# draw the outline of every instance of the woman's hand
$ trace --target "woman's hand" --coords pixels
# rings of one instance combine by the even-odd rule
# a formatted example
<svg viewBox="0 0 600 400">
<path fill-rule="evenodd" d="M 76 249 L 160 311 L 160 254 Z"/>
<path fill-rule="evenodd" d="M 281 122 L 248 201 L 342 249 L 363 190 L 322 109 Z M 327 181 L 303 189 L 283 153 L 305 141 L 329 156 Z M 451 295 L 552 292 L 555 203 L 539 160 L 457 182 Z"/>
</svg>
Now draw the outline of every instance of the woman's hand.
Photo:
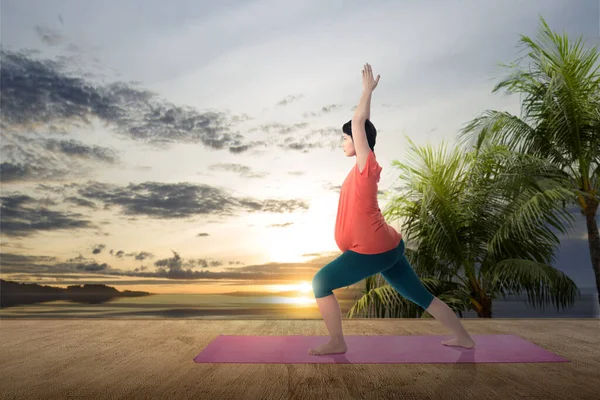
<svg viewBox="0 0 600 400">
<path fill-rule="evenodd" d="M 364 67 L 362 71 L 363 83 L 363 88 L 366 92 L 367 90 L 372 92 L 377 86 L 381 75 L 377 75 L 377 79 L 375 80 L 374 80 L 372 71 L 371 67 L 367 62 L 364 66 Z"/>
</svg>

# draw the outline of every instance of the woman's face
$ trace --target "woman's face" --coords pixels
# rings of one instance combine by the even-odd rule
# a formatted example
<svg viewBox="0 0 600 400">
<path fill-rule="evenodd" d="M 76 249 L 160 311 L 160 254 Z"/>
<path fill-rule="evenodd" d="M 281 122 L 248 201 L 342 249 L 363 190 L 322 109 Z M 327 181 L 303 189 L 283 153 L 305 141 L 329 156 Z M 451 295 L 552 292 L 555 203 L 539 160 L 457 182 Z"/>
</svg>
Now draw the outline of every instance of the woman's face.
<svg viewBox="0 0 600 400">
<path fill-rule="evenodd" d="M 345 133 L 343 133 L 342 142 L 342 146 L 344 153 L 347 157 L 351 157 L 356 155 L 354 146 L 353 141 L 351 136 Z"/>
</svg>

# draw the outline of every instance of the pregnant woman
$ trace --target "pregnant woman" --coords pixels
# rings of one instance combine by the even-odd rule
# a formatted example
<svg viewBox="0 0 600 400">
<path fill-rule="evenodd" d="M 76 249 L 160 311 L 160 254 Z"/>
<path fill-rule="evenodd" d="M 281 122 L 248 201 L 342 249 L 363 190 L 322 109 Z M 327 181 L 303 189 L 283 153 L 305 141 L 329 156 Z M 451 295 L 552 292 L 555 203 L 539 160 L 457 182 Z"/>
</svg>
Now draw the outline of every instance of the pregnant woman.
<svg viewBox="0 0 600 400">
<path fill-rule="evenodd" d="M 443 345 L 473 348 L 475 344 L 453 311 L 443 302 L 429 292 L 423 285 L 404 255 L 405 244 L 401 234 L 385 222 L 378 205 L 377 193 L 381 170 L 374 153 L 376 130 L 370 120 L 370 107 L 372 91 L 377 87 L 380 77 L 374 80 L 370 64 L 365 64 L 362 72 L 363 92 L 352 120 L 343 125 L 343 148 L 345 155 L 349 157 L 356 156 L 357 161 L 343 183 L 340 194 L 335 230 L 335 239 L 338 246 L 343 253 L 316 273 L 312 282 L 314 294 L 320 311 L 330 335 L 331 341 L 308 351 L 314 355 L 346 353 L 347 347 L 343 336 L 341 311 L 333 290 L 354 284 L 379 272 L 391 286 L 403 296 L 421 307 L 450 330 L 456 337 L 442 342 Z"/>
</svg>

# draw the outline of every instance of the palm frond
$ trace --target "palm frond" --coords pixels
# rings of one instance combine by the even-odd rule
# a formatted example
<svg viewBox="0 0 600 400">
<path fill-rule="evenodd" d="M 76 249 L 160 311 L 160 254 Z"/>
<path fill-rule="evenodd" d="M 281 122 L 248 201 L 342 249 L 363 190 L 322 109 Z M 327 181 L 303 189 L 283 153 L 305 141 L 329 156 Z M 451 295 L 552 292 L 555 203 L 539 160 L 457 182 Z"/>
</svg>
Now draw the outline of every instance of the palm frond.
<svg viewBox="0 0 600 400">
<path fill-rule="evenodd" d="M 491 288 L 504 294 L 520 294 L 525 291 L 529 303 L 534 307 L 540 306 L 543 310 L 545 303 L 552 303 L 558 310 L 561 306 L 563 309 L 574 304 L 575 299 L 580 293 L 573 281 L 563 272 L 543 263 L 520 259 L 506 259 L 497 263 L 486 272 L 491 284 Z"/>
</svg>

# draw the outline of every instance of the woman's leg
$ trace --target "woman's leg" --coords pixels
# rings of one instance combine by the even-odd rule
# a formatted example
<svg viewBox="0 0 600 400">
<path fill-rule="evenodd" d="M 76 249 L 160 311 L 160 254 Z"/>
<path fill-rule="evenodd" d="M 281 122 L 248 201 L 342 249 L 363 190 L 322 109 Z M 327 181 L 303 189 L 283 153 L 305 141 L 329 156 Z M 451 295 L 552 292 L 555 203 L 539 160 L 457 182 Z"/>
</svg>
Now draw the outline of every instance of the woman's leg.
<svg viewBox="0 0 600 400">
<path fill-rule="evenodd" d="M 457 337 L 441 343 L 445 345 L 457 346 L 471 348 L 474 346 L 474 342 L 464 328 L 456 314 L 443 302 L 439 299 L 431 294 L 423 285 L 404 255 L 404 243 L 402 240 L 401 244 L 402 254 L 399 260 L 393 267 L 381 272 L 382 275 L 390 285 L 404 297 L 419 305 L 451 331 Z"/>
<path fill-rule="evenodd" d="M 330 342 L 309 351 L 310 354 L 330 354 L 346 352 L 347 347 L 343 338 L 341 309 L 332 290 L 352 285 L 393 265 L 397 262 L 399 254 L 397 248 L 388 252 L 374 255 L 365 255 L 350 251 L 345 252 L 340 256 L 325 266 L 315 274 L 312 283 L 316 301 L 330 335 Z"/>
</svg>

